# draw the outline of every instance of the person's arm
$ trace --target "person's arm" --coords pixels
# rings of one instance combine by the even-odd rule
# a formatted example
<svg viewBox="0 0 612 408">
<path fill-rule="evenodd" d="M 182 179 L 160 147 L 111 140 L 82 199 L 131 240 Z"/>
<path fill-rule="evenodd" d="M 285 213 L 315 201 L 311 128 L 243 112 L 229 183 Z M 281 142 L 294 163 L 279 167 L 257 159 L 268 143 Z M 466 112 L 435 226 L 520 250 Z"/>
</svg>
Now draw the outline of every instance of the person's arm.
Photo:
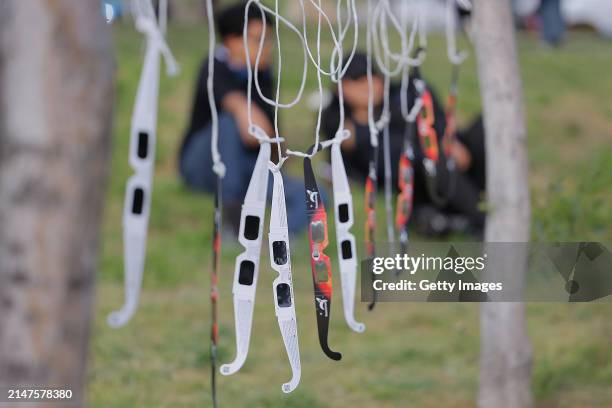
<svg viewBox="0 0 612 408">
<path fill-rule="evenodd" d="M 241 91 L 233 91 L 228 93 L 223 97 L 221 102 L 223 110 L 231 114 L 236 121 L 243 142 L 246 146 L 255 147 L 259 145 L 258 139 L 249 134 L 248 104 L 246 96 Z M 253 123 L 263 129 L 266 134 L 271 135 L 275 133 L 272 125 L 263 111 L 254 102 L 252 105 L 252 115 Z"/>
<path fill-rule="evenodd" d="M 472 156 L 470 152 L 467 147 L 458 140 L 454 140 L 454 142 L 450 147 L 450 152 L 460 170 L 465 172 L 468 171 L 472 164 Z"/>
</svg>

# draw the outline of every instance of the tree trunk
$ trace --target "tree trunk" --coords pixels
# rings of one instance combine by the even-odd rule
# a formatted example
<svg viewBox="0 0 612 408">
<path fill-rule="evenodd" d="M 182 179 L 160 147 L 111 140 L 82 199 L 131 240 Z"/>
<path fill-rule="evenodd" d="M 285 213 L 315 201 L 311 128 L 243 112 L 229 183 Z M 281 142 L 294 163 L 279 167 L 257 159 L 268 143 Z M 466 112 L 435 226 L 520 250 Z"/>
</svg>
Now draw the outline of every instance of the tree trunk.
<svg viewBox="0 0 612 408">
<path fill-rule="evenodd" d="M 45 406 L 81 406 L 93 305 L 94 275 L 97 266 L 98 236 L 106 178 L 114 87 L 110 34 L 101 15 L 100 2 L 96 0 L 0 0 L 0 387 L 46 387 L 69 388 L 74 392 L 73 404 L 64 402 Z M 0 406 L 7 402 L 6 395 L 0 395 Z"/>
<path fill-rule="evenodd" d="M 529 242 L 530 226 L 530 210 L 525 121 L 522 88 L 510 0 L 474 0 L 473 25 L 481 88 L 486 135 L 487 171 L 487 190 L 489 210 L 486 229 L 486 242 Z M 481 310 L 481 326 L 480 387 L 477 406 L 484 408 L 522 408 L 532 406 L 531 385 L 531 348 L 526 329 L 525 307 L 523 303 L 483 303 Z M 488 279 L 495 281 L 495 277 L 504 276 L 504 280 L 520 288 L 523 284 L 527 258 L 525 249 L 512 248 L 512 256 L 507 256 L 508 252 L 493 249 L 493 245 L 488 247 L 489 258 L 487 262 Z"/>
</svg>

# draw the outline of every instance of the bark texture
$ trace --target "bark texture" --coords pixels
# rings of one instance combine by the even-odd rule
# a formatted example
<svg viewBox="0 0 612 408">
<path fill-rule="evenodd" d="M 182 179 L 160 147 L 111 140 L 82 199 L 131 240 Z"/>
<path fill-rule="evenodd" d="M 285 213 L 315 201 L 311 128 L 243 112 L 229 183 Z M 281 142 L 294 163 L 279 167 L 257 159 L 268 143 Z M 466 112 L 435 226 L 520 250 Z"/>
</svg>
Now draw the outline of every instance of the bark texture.
<svg viewBox="0 0 612 408">
<path fill-rule="evenodd" d="M 525 119 L 521 79 L 510 0 L 474 0 L 473 27 L 478 64 L 486 133 L 488 216 L 486 231 L 486 242 L 528 242 L 530 233 L 530 208 Z M 483 303 L 481 309 L 481 338 L 479 408 L 523 408 L 532 406 L 531 383 L 531 348 L 526 328 L 525 307 L 523 303 Z M 526 267 L 527 255 L 525 251 L 512 250 L 510 256 L 498 250 L 490 251 L 487 263 L 490 279 L 495 280 L 495 276 L 512 276 L 512 284 L 522 288 Z"/>
<path fill-rule="evenodd" d="M 89 333 L 93 315 L 94 275 L 97 266 L 98 236 L 106 179 L 113 98 L 113 64 L 109 31 L 101 14 L 100 2 L 96 0 L 0 0 L 0 386 L 27 386 L 71 388 L 75 395 L 75 402 L 47 406 L 82 406 Z"/>
</svg>

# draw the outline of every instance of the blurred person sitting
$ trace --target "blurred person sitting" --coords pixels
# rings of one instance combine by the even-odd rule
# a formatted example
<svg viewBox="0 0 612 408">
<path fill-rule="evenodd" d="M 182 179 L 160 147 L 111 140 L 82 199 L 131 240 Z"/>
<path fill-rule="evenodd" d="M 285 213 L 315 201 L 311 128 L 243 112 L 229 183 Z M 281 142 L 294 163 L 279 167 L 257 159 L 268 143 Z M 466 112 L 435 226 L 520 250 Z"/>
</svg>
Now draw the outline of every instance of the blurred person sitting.
<svg viewBox="0 0 612 408">
<path fill-rule="evenodd" d="M 565 36 L 566 28 L 565 20 L 562 11 L 562 7 L 561 0 L 512 0 L 513 7 L 519 26 L 529 29 L 539 30 L 543 42 L 552 46 L 557 46 L 561 44 Z"/>
<path fill-rule="evenodd" d="M 561 44 L 564 38 L 566 29 L 561 7 L 561 0 L 541 0 L 540 6 L 538 12 L 541 22 L 541 35 L 543 40 L 548 44 L 553 46 L 557 46 Z"/>
<path fill-rule="evenodd" d="M 453 232 L 471 232 L 479 236 L 484 227 L 485 215 L 479 208 L 479 203 L 485 188 L 485 167 L 484 130 L 481 118 L 477 118 L 467 129 L 458 132 L 455 143 L 449 148 L 458 168 L 452 178 L 453 188 L 447 188 L 451 176 L 446 167 L 445 160 L 440 160 L 437 181 L 439 194 L 443 196 L 450 195 L 446 204 L 440 208 L 430 199 L 426 184 L 426 176 L 423 164 L 423 153 L 417 136 L 416 123 L 414 130 L 413 148 L 415 156 L 413 163 L 415 173 L 414 212 L 413 218 L 419 231 L 428 235 L 442 235 Z M 370 143 L 370 133 L 368 123 L 368 103 L 369 87 L 367 75 L 367 56 L 358 52 L 353 59 L 343 80 L 346 114 L 345 128 L 351 132 L 351 137 L 343 142 L 342 149 L 347 175 L 363 183 L 369 173 L 369 163 L 373 149 Z M 390 145 L 393 185 L 397 192 L 399 159 L 403 151 L 404 134 L 406 123 L 401 113 L 400 102 L 401 87 L 392 84 L 391 93 Z M 333 138 L 339 126 L 339 100 L 336 92 L 332 101 L 323 114 L 322 130 L 327 138 Z M 383 108 L 384 88 L 384 79 L 378 72 L 373 73 L 373 96 L 375 118 L 380 117 Z M 445 111 L 428 84 L 434 100 L 435 121 L 434 126 L 439 139 L 443 136 L 446 125 Z M 381 131 L 379 138 L 378 178 L 380 190 L 384 187 L 384 156 Z M 414 105 L 416 90 L 412 80 L 408 92 L 408 106 Z"/>
<path fill-rule="evenodd" d="M 226 166 L 226 173 L 222 187 L 222 196 L 224 204 L 224 218 L 238 231 L 241 208 L 259 152 L 259 141 L 248 133 L 249 124 L 247 99 L 248 81 L 247 58 L 243 37 L 243 29 L 245 18 L 245 3 L 239 3 L 222 10 L 217 17 L 217 25 L 221 40 L 214 56 L 214 96 L 219 115 L 219 149 L 221 157 Z M 213 193 L 215 188 L 215 176 L 212 170 L 211 135 L 211 116 L 207 87 L 209 57 L 205 58 L 200 68 L 190 122 L 182 143 L 180 154 L 180 175 L 191 189 Z M 248 25 L 249 61 L 254 68 L 261 35 L 265 34 L 265 40 L 259 63 L 259 81 L 262 93 L 268 98 L 273 99 L 273 82 L 270 70 L 271 62 L 271 28 L 274 20 L 265 16 L 267 28 L 265 33 L 261 14 L 256 7 L 251 7 L 247 16 Z M 304 195 L 304 184 L 300 181 L 284 176 L 289 229 L 293 233 L 300 232 L 307 224 Z M 253 85 L 252 94 L 252 121 L 269 135 L 274 135 L 274 109 L 264 102 Z M 272 190 L 269 186 L 269 196 Z"/>
</svg>

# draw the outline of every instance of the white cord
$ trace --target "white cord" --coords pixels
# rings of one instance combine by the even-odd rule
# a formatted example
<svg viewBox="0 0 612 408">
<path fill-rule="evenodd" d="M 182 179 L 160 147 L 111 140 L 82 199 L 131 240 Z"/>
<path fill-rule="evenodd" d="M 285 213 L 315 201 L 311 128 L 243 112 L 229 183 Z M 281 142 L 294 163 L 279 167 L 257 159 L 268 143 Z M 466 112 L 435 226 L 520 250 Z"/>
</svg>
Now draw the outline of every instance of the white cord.
<svg viewBox="0 0 612 408">
<path fill-rule="evenodd" d="M 446 5 L 446 28 L 447 50 L 448 58 L 453 65 L 461 65 L 469 55 L 467 51 L 457 52 L 457 45 L 456 35 L 457 25 L 457 14 L 455 4 L 456 3 L 468 4 L 466 0 L 447 0 Z M 468 7 L 471 9 L 471 3 Z"/>
<path fill-rule="evenodd" d="M 315 147 L 311 154 L 313 155 L 317 152 L 320 147 L 319 143 L 320 141 L 320 133 L 322 117 L 323 109 L 323 89 L 321 69 L 317 69 L 317 82 L 319 93 L 319 108 L 317 116 L 317 122 L 315 130 Z M 321 27 L 322 13 L 318 13 L 317 24 L 317 67 L 319 67 L 321 63 Z M 321 6 L 321 0 L 318 0 L 318 5 L 320 9 Z"/>
<path fill-rule="evenodd" d="M 255 65 L 255 74 L 254 76 L 256 89 L 261 99 L 269 105 L 285 109 L 294 107 L 301 99 L 304 91 L 307 78 L 308 59 L 306 50 L 304 48 L 304 59 L 302 79 L 297 95 L 290 103 L 281 103 L 266 97 L 262 91 L 259 82 L 259 67 L 261 54 L 264 42 L 263 43 L 264 33 L 260 42 L 260 46 Z M 275 11 L 262 4 L 260 0 L 251 0 L 246 4 L 256 3 L 262 13 L 262 18 L 265 19 L 265 12 L 275 16 L 277 23 L 277 33 L 278 31 L 278 22 L 281 22 L 297 34 L 303 45 L 304 43 L 304 39 L 300 31 L 290 21 L 285 18 L 277 11 Z M 282 70 L 282 58 L 278 63 L 280 70 Z M 247 26 L 248 19 L 244 21 Z M 264 25 L 264 32 L 265 30 L 265 23 Z M 247 49 L 247 56 L 248 54 L 248 47 Z"/>
<path fill-rule="evenodd" d="M 367 0 L 367 27 L 366 32 L 367 42 L 366 40 L 367 48 L 367 68 L 368 90 L 368 120 L 370 135 L 370 140 L 371 146 L 375 148 L 378 147 L 378 132 L 379 132 L 374 119 L 373 72 L 372 49 L 372 31 L 373 19 L 372 12 L 373 12 L 371 0 Z"/>
<path fill-rule="evenodd" d="M 165 35 L 167 30 L 168 12 L 168 0 L 160 0 L 159 3 L 159 25 L 161 33 Z"/>
<path fill-rule="evenodd" d="M 289 149 L 285 150 L 287 155 L 292 156 L 306 158 L 311 158 L 320 150 L 320 131 L 322 118 L 323 104 L 323 100 L 322 69 L 320 69 L 321 61 L 321 29 L 322 11 L 319 12 L 317 22 L 317 50 L 316 48 L 317 56 L 314 65 L 318 68 L 316 69 L 317 75 L 317 82 L 319 94 L 319 107 L 317 117 L 317 122 L 315 130 L 315 138 L 314 149 L 310 152 L 306 153 Z M 316 6 L 321 10 L 321 0 L 318 0 L 318 4 Z M 304 47 L 307 48 L 307 41 L 305 35 L 304 40 Z M 306 34 L 306 27 L 304 27 L 304 31 Z M 305 26 L 305 16 L 303 20 Z"/>
<path fill-rule="evenodd" d="M 390 49 L 388 41 L 388 31 L 387 18 L 390 13 L 385 7 L 389 3 L 385 0 L 381 0 L 376 6 L 373 11 L 373 23 L 371 27 L 372 42 L 373 48 L 373 53 L 380 71 L 385 75 L 394 76 L 399 74 L 405 62 L 402 55 L 394 54 Z M 398 64 L 393 68 L 389 67 L 387 57 L 391 57 Z M 401 43 L 405 45 L 405 37 L 400 28 L 397 31 L 401 39 Z"/>
<path fill-rule="evenodd" d="M 356 11 L 355 0 L 346 0 L 347 10 L 347 17 L 346 24 L 343 24 L 341 12 L 342 0 L 337 1 L 337 11 L 338 33 L 336 34 L 330 19 L 322 8 L 321 1 L 309 0 L 318 13 L 316 51 L 316 58 L 313 57 L 308 41 L 306 26 L 306 14 L 303 0 L 300 0 L 303 16 L 304 47 L 316 70 L 319 95 L 319 105 L 315 135 L 315 150 L 307 153 L 286 149 L 287 155 L 305 158 L 312 157 L 322 148 L 330 147 L 331 143 L 320 143 L 320 133 L 323 109 L 323 90 L 322 75 L 329 76 L 338 86 L 340 105 L 340 116 L 339 127 L 335 137 L 339 143 L 346 139 L 346 134 L 342 131 L 345 116 L 344 107 L 344 96 L 342 84 L 342 80 L 356 52 L 358 39 L 358 23 Z M 321 33 L 322 19 L 327 23 L 334 46 L 330 63 L 330 68 L 327 72 L 321 65 Z M 353 25 L 354 39 L 350 55 L 346 62 L 343 61 L 343 52 L 344 40 L 351 26 Z"/>
<path fill-rule="evenodd" d="M 330 77 L 331 81 L 338 84 L 339 110 L 339 125 L 336 137 L 342 138 L 340 133 L 344 126 L 345 117 L 344 94 L 342 80 L 356 53 L 358 42 L 358 21 L 356 10 L 355 0 L 346 0 L 347 18 L 345 25 L 342 21 L 342 0 L 337 0 L 336 11 L 337 15 L 336 18 L 338 25 L 338 38 L 329 18 L 321 6 L 321 2 L 314 3 L 314 0 L 309 0 L 319 14 L 319 20 L 322 16 L 327 23 L 334 45 L 330 62 L 330 68 L 329 72 L 321 68 L 320 63 L 314 60 L 308 44 L 308 40 L 306 28 L 306 15 L 303 3 L 303 0 L 300 0 L 303 14 L 303 24 L 305 44 L 309 55 L 319 73 Z M 350 54 L 346 62 L 344 62 L 344 40 L 351 26 L 353 26 L 354 37 Z M 320 40 L 320 20 L 317 32 L 317 50 L 319 51 L 321 47 Z M 321 109 L 319 112 L 319 118 L 322 113 Z M 320 123 L 318 123 L 318 128 L 320 127 Z"/>
<path fill-rule="evenodd" d="M 390 133 L 389 124 L 391 117 L 390 92 L 391 78 L 402 72 L 402 83 L 400 99 L 402 116 L 413 123 L 422 106 L 422 91 L 416 96 L 412 110 L 408 110 L 409 66 L 419 66 L 424 62 L 425 56 L 424 50 L 427 44 L 427 36 L 422 8 L 413 23 L 412 29 L 408 36 L 406 16 L 402 16 L 401 21 L 397 19 L 391 8 L 388 0 L 380 0 L 372 10 L 371 0 L 368 4 L 368 78 L 369 84 L 368 115 L 372 147 L 378 147 L 378 133 L 383 130 L 383 145 L 385 204 L 387 216 L 387 234 L 389 242 L 394 242 L 395 238 L 394 233 L 393 216 L 392 187 Z M 374 123 L 374 113 L 372 63 L 374 57 L 378 66 L 384 77 L 383 108 L 381 118 Z M 401 40 L 401 53 L 394 53 L 389 46 L 389 28 L 395 29 Z M 418 30 L 419 36 L 419 41 L 422 51 L 413 59 L 411 55 Z"/>
<path fill-rule="evenodd" d="M 337 84 L 339 104 L 339 121 L 338 128 L 334 137 L 334 139 L 339 138 L 341 133 L 344 128 L 346 115 L 345 111 L 344 90 L 342 81 L 344 75 L 342 74 L 343 56 L 344 51 L 343 48 L 343 44 L 339 44 L 341 45 L 337 49 L 338 67 L 340 67 L 340 74 L 337 79 Z M 341 34 L 343 33 L 343 27 L 341 15 L 341 0 L 337 0 L 337 15 L 338 29 Z M 348 28 L 350 22 L 350 10 L 348 14 L 347 27 Z M 355 26 L 355 32 L 358 32 L 358 28 Z M 332 60 L 333 63 L 333 57 Z"/>
<path fill-rule="evenodd" d="M 373 19 L 374 23 L 371 28 L 373 37 L 374 53 L 378 66 L 382 73 L 392 76 L 398 75 L 405 65 L 416 66 L 422 64 L 424 60 L 424 53 L 420 53 L 416 58 L 412 58 L 410 54 L 414 44 L 414 32 L 408 38 L 406 35 L 405 17 L 402 17 L 402 24 L 398 21 L 390 6 L 388 0 L 381 0 L 374 9 L 373 14 Z M 401 48 L 402 50 L 400 54 L 394 53 L 390 50 L 388 31 L 389 33 L 388 20 L 390 20 L 393 27 L 401 39 Z M 426 47 L 426 34 L 423 29 L 419 31 L 421 47 Z M 387 57 L 396 63 L 395 67 L 391 68 L 385 61 Z M 423 20 L 421 17 L 418 27 L 423 27 Z M 415 18 L 413 29 L 417 27 L 417 21 Z"/>
<path fill-rule="evenodd" d="M 344 77 L 356 53 L 358 43 L 359 29 L 358 18 L 355 0 L 347 0 L 347 19 L 346 24 L 343 29 L 341 14 L 341 4 L 342 0 L 338 0 L 337 5 L 337 18 L 340 37 L 339 43 L 332 53 L 332 63 L 338 58 L 339 74 L 335 77 L 331 78 L 333 82 L 338 82 Z M 345 62 L 341 61 L 344 51 L 343 45 L 345 36 L 352 24 L 353 28 L 353 44 L 349 56 Z"/>
<path fill-rule="evenodd" d="M 136 29 L 144 34 L 158 47 L 164 58 L 168 75 L 173 76 L 177 75 L 179 71 L 179 67 L 170 49 L 167 44 L 163 34 L 160 29 L 151 0 L 133 0 L 132 9 L 134 16 Z"/>
<path fill-rule="evenodd" d="M 263 32 L 260 39 L 254 68 L 247 57 L 248 83 L 247 97 L 249 128 L 249 133 L 255 137 L 261 142 L 276 142 L 279 154 L 279 166 L 286 160 L 282 155 L 280 131 L 279 126 L 279 109 L 287 109 L 295 106 L 301 99 L 304 91 L 307 78 L 308 60 L 312 62 L 316 70 L 319 95 L 319 108 L 315 136 L 315 151 L 308 153 L 286 149 L 285 154 L 289 156 L 306 157 L 312 157 L 317 153 L 320 142 L 320 134 L 323 106 L 323 75 L 330 77 L 333 83 L 338 81 L 342 107 L 341 112 L 341 126 L 344 121 L 344 98 L 342 88 L 340 83 L 354 57 L 357 49 L 358 35 L 358 21 L 355 0 L 346 0 L 347 17 L 345 25 L 342 21 L 340 13 L 342 0 L 338 0 L 337 6 L 338 14 L 338 33 L 336 33 L 329 17 L 322 8 L 320 0 L 308 0 L 318 12 L 316 51 L 316 58 L 313 54 L 308 42 L 304 1 L 300 0 L 303 16 L 303 33 L 289 21 L 280 14 L 278 0 L 276 0 L 274 10 L 262 4 L 260 0 L 249 0 L 245 6 L 245 24 L 243 28 L 244 43 L 246 54 L 250 55 L 248 40 L 248 17 L 249 9 L 253 4 L 257 6 L 261 14 L 263 22 Z M 298 92 L 294 99 L 287 103 L 280 103 L 280 90 L 282 75 L 282 54 L 279 27 L 280 23 L 284 24 L 298 36 L 302 43 L 304 55 L 304 61 L 302 78 Z M 264 95 L 259 82 L 259 68 L 265 40 L 266 30 L 266 13 L 275 16 L 278 58 L 277 67 L 277 85 L 274 101 Z M 274 119 L 275 139 L 271 138 L 259 127 L 252 122 L 252 88 L 253 82 L 260 98 L 267 104 L 274 107 Z M 323 68 L 321 62 L 321 28 L 323 21 L 328 25 L 334 46 L 330 62 L 329 71 Z M 353 27 L 354 39 L 350 54 L 347 61 L 343 61 L 343 43 L 351 27 Z M 341 134 L 337 140 L 343 139 Z"/>
<path fill-rule="evenodd" d="M 282 55 L 279 20 L 279 4 L 278 0 L 275 0 L 275 33 L 277 44 L 277 54 L 278 58 L 277 73 L 277 79 L 274 109 L 274 124 L 275 136 L 278 138 L 280 134 L 279 125 L 279 113 L 280 91 L 282 79 Z M 279 170 L 283 163 L 282 156 L 282 148 L 280 142 L 276 142 L 279 162 L 278 164 Z"/>
<path fill-rule="evenodd" d="M 302 20 L 304 43 L 309 58 L 317 70 L 318 70 L 324 75 L 332 77 L 335 73 L 335 70 L 331 67 L 329 71 L 325 71 L 316 60 L 316 59 L 313 55 L 308 42 L 306 18 L 306 12 L 303 0 L 299 0 L 302 12 Z M 334 50 L 338 49 L 339 43 L 334 31 L 333 26 L 330 19 L 327 14 L 323 11 L 320 5 L 314 2 L 314 0 L 309 0 L 310 2 L 317 11 L 319 13 L 319 17 L 323 17 L 328 26 L 334 45 Z M 320 43 L 317 43 L 317 47 L 320 48 Z M 330 66 L 333 66 L 333 62 L 330 62 Z"/>
<path fill-rule="evenodd" d="M 419 94 L 413 105 L 412 111 L 409 111 L 408 106 L 409 77 L 410 67 L 407 63 L 403 68 L 401 84 L 400 103 L 402 115 L 407 122 L 414 122 L 422 105 L 422 100 Z M 410 54 L 413 47 L 417 31 L 420 25 L 420 21 L 417 15 L 415 17 L 409 40 L 406 49 L 403 49 L 404 54 Z M 404 33 L 407 29 L 407 23 L 405 13 L 402 13 L 402 30 Z M 424 59 L 423 60 L 419 54 L 416 59 L 416 63 L 415 68 L 421 65 Z"/>
<path fill-rule="evenodd" d="M 264 46 L 267 27 L 265 11 L 260 7 L 259 0 L 249 0 L 245 6 L 243 33 L 244 48 L 245 48 L 248 83 L 247 88 L 247 112 L 249 125 L 248 132 L 261 143 L 272 143 L 278 141 L 285 141 L 281 138 L 270 138 L 261 127 L 254 124 L 252 114 L 252 99 L 253 77 L 254 77 L 250 58 L 250 50 L 248 40 L 248 15 L 251 5 L 256 4 L 259 8 L 261 19 L 263 26 L 262 34 L 260 38 L 259 46 L 257 54 L 255 67 L 258 68 L 260 59 Z"/>
<path fill-rule="evenodd" d="M 388 242 L 390 243 L 394 242 L 394 227 L 392 213 L 393 209 L 392 196 L 392 177 L 390 141 L 390 119 L 391 115 L 390 110 L 390 91 L 391 77 L 385 74 L 384 82 L 383 118 L 387 118 L 386 122 L 383 127 L 383 147 L 384 169 L 385 204 L 385 206 L 387 217 L 387 230 Z M 385 63 L 388 63 L 389 59 L 388 54 L 385 57 Z"/>
<path fill-rule="evenodd" d="M 218 147 L 219 143 L 219 135 L 218 112 L 214 95 L 214 75 L 215 53 L 216 40 L 215 33 L 213 9 L 212 0 L 206 0 L 209 34 L 209 50 L 208 69 L 207 88 L 208 98 L 211 114 L 211 148 L 213 164 L 213 170 L 215 174 L 221 178 L 225 177 L 226 170 L 225 166 L 221 158 Z"/>
</svg>

